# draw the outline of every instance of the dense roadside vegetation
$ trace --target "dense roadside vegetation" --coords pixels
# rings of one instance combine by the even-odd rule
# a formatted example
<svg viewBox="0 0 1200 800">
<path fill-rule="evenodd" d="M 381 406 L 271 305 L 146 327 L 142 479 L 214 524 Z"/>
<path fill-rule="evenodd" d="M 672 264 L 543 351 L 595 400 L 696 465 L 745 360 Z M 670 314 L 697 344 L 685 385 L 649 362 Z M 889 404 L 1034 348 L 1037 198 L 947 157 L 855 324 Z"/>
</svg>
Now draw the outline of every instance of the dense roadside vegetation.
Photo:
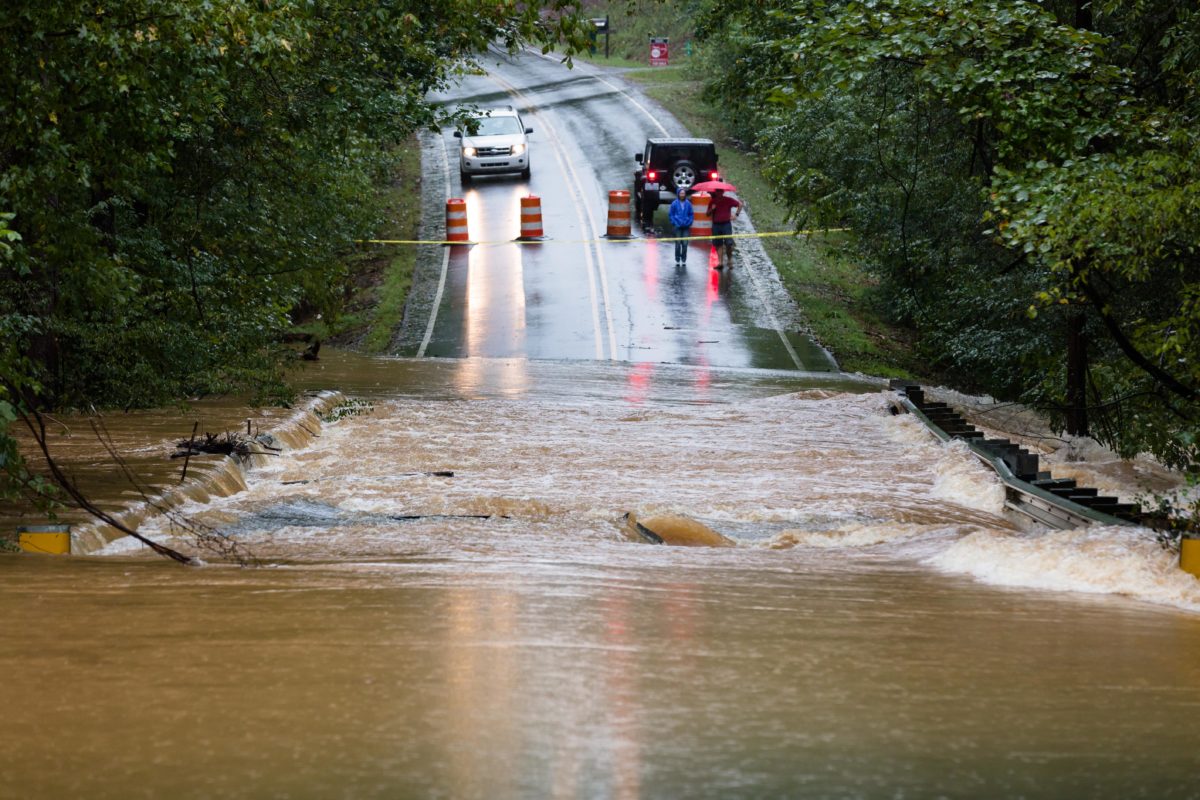
<svg viewBox="0 0 1200 800">
<path fill-rule="evenodd" d="M 847 225 L 863 282 L 884 321 L 910 331 L 918 359 L 956 386 L 1037 406 L 1067 432 L 1092 435 L 1125 455 L 1149 451 L 1173 467 L 1195 469 L 1200 459 L 1200 142 L 1200 4 L 1193 2 L 934 0 L 699 0 L 670 4 L 672 18 L 690 19 L 701 56 L 692 68 L 728 133 L 753 153 L 796 226 Z M 623 58 L 641 58 L 643 39 L 613 48 Z M 658 5 L 642 2 L 635 27 L 640 32 Z"/>
<path fill-rule="evenodd" d="M 472 65 L 473 54 L 495 46 L 515 48 L 529 41 L 568 43 L 578 39 L 580 27 L 567 0 L 520 3 L 509 0 L 288 0 L 215 4 L 178 0 L 115 0 L 103 4 L 70 0 L 12 0 L 0 16 L 0 243 L 0 467 L 19 484 L 25 480 L 10 433 L 19 413 L 66 407 L 141 407 L 221 392 L 252 392 L 264 399 L 285 399 L 289 353 L 277 343 L 296 318 L 336 318 L 354 290 L 347 280 L 354 241 L 380 232 L 389 199 L 403 145 L 417 128 L 446 122 L 424 101 L 428 92 Z M 365 319 L 367 340 L 386 339 Z"/>
<path fill-rule="evenodd" d="M 343 255 L 346 277 L 341 303 L 329 314 L 309 309 L 307 314 L 294 313 L 293 332 L 308 333 L 316 339 L 374 354 L 386 353 L 402 320 L 416 260 L 416 249 L 410 246 L 366 243 Z M 412 240 L 418 237 L 422 205 L 412 200 L 419 195 L 422 182 L 420 146 L 415 135 L 394 150 L 394 171 L 375 189 L 383 218 L 374 235 L 381 240 Z"/>
</svg>

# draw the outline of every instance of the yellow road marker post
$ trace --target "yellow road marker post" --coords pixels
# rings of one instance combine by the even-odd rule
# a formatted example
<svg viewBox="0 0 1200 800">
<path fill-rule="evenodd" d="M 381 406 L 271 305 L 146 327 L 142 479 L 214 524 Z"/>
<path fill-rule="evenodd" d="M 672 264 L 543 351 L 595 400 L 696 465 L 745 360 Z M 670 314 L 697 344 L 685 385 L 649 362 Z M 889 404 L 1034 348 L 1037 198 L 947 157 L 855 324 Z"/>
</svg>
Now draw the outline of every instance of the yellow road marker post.
<svg viewBox="0 0 1200 800">
<path fill-rule="evenodd" d="M 22 551 L 26 552 L 52 554 L 71 554 L 71 544 L 70 525 L 53 524 L 21 526 L 17 526 L 18 545 Z"/>
</svg>

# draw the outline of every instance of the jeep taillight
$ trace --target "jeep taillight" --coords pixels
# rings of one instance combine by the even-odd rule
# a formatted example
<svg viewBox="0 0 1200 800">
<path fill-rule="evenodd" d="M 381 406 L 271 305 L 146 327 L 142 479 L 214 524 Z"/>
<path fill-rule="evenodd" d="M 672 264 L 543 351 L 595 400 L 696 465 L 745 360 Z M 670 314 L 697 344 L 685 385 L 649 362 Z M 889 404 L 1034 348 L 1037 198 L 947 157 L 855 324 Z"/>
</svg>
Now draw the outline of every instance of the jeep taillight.
<svg viewBox="0 0 1200 800">
<path fill-rule="evenodd" d="M 657 181 L 657 173 L 654 171 L 649 171 L 646 177 L 647 181 L 653 182 Z"/>
<path fill-rule="evenodd" d="M 719 180 L 720 178 L 718 171 L 714 170 L 709 173 L 709 180 Z"/>
</svg>

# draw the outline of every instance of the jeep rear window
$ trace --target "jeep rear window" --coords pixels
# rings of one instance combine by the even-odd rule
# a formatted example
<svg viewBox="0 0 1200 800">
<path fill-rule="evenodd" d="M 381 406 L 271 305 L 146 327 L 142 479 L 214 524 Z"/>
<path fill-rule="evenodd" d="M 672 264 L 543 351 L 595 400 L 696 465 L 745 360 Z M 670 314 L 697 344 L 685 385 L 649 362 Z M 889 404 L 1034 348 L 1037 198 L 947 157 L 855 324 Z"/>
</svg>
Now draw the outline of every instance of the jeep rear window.
<svg viewBox="0 0 1200 800">
<path fill-rule="evenodd" d="M 654 161 L 669 161 L 673 162 L 682 159 L 703 163 L 716 160 L 714 151 L 711 147 L 699 146 L 673 146 L 656 148 L 654 155 Z"/>
</svg>

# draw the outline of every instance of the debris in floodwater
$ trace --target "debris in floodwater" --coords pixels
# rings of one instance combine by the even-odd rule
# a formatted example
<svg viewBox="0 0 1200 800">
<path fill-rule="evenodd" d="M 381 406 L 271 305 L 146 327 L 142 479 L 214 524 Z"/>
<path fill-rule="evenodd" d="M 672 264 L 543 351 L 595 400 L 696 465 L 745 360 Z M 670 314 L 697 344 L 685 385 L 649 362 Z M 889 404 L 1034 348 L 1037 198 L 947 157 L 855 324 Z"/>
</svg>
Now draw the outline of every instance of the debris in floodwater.
<svg viewBox="0 0 1200 800">
<path fill-rule="evenodd" d="M 632 512 L 627 512 L 623 518 L 629 530 L 650 543 L 681 546 L 722 547 L 735 547 L 735 542 L 700 522 L 682 515 L 662 515 L 640 519 Z"/>
<path fill-rule="evenodd" d="M 479 514 L 446 514 L 424 514 L 402 515 L 389 515 L 389 519 L 400 521 L 408 521 L 424 519 L 447 519 L 451 518 L 462 519 L 510 519 L 509 515 Z"/>
<path fill-rule="evenodd" d="M 455 477 L 455 472 L 448 470 L 441 470 L 437 471 L 414 472 L 400 473 L 396 477 L 426 476 L 435 477 Z M 281 485 L 301 485 L 316 482 L 320 479 L 302 479 L 298 480 L 281 481 Z"/>
<path fill-rule="evenodd" d="M 205 432 L 203 441 L 194 438 L 181 440 L 176 443 L 177 450 L 169 458 L 188 458 L 193 455 L 212 454 L 235 456 L 244 460 L 256 455 L 278 455 L 283 449 L 276 445 L 274 437 L 266 433 L 253 436 L 226 432 L 223 439 L 220 435 Z"/>
<path fill-rule="evenodd" d="M 419 514 L 391 514 L 364 512 L 345 509 L 311 498 L 297 498 L 259 509 L 242 517 L 224 529 L 225 535 L 241 535 L 274 531 L 282 528 L 331 529 L 347 526 L 384 524 L 385 520 L 405 522 L 426 519 L 511 519 L 506 515 L 493 514 L 447 513 Z"/>
</svg>

